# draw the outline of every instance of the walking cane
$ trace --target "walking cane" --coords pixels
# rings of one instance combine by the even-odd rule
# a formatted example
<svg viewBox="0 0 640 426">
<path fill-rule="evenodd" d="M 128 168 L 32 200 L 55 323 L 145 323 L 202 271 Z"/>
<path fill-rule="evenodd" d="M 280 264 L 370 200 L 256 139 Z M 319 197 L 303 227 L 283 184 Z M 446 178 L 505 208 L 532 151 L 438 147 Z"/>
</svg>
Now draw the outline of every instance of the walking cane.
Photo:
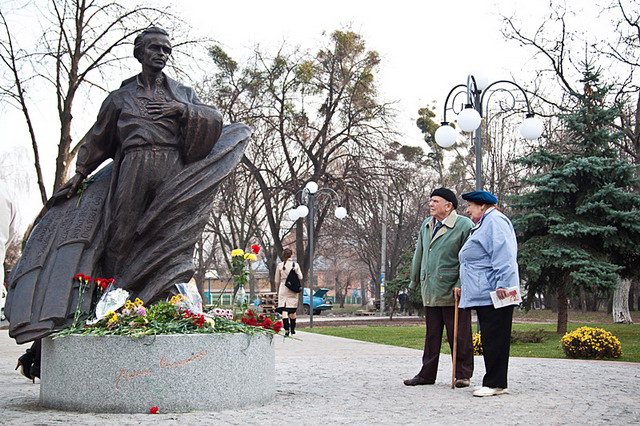
<svg viewBox="0 0 640 426">
<path fill-rule="evenodd" d="M 457 298 L 455 299 L 454 314 L 454 337 L 452 359 L 452 375 L 451 388 L 453 389 L 455 388 L 456 370 L 457 346 L 458 324 L 458 304 L 459 302 Z"/>
</svg>

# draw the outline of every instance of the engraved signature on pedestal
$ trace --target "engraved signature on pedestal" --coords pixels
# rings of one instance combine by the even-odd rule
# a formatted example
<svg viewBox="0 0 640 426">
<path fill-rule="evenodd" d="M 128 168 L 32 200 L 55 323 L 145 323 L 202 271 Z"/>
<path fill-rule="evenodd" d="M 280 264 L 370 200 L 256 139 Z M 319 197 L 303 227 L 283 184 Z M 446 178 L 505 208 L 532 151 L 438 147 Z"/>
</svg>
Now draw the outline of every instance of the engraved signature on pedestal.
<svg viewBox="0 0 640 426">
<path fill-rule="evenodd" d="M 157 370 L 152 369 L 151 367 L 144 370 L 136 370 L 124 368 L 121 368 L 115 383 L 115 388 L 118 392 L 120 384 L 129 379 L 135 379 L 143 376 L 152 375 L 162 370 L 169 368 L 176 368 L 183 367 L 193 362 L 203 359 L 208 356 L 209 351 L 205 350 L 202 350 L 186 359 L 171 361 L 169 361 L 167 357 L 163 356 L 159 361 Z"/>
</svg>

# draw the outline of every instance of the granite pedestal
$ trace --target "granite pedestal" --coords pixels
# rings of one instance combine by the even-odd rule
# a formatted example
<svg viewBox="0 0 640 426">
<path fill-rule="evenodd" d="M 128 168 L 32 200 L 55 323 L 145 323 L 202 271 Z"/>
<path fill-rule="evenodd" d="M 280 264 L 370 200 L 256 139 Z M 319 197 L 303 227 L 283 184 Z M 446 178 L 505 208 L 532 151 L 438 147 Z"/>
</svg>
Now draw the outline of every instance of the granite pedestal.
<svg viewBox="0 0 640 426">
<path fill-rule="evenodd" d="M 41 373 L 40 402 L 44 407 L 84 412 L 135 413 L 149 412 L 151 407 L 158 407 L 160 412 L 215 411 L 265 404 L 273 400 L 275 393 L 275 360 L 272 336 L 264 335 L 251 336 L 244 334 L 191 334 L 152 336 L 134 338 L 122 336 L 69 336 L 55 339 L 47 338 L 43 340 Z"/>
</svg>

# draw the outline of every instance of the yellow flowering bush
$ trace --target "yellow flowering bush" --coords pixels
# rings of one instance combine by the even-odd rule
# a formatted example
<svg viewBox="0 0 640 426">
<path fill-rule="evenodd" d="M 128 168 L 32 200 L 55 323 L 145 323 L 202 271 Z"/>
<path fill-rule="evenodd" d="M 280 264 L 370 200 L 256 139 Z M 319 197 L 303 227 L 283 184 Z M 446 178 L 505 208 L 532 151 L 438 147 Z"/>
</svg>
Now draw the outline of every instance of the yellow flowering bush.
<svg viewBox="0 0 640 426">
<path fill-rule="evenodd" d="M 611 333 L 601 328 L 581 327 L 574 331 L 566 333 L 560 341 L 566 356 L 570 358 L 596 359 L 609 358 L 618 358 L 622 355 L 622 351 L 620 341 Z"/>
<path fill-rule="evenodd" d="M 473 343 L 474 355 L 483 355 L 483 350 L 480 333 L 473 333 L 472 338 Z"/>
</svg>

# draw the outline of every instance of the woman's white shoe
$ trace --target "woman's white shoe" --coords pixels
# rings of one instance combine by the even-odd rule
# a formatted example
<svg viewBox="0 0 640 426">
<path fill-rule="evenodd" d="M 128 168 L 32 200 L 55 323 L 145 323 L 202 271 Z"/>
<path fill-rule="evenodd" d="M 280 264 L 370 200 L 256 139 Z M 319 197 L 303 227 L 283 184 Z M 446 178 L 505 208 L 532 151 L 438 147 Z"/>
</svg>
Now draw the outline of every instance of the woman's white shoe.
<svg viewBox="0 0 640 426">
<path fill-rule="evenodd" d="M 505 394 L 509 393 L 507 388 L 497 388 L 481 387 L 473 392 L 473 396 L 480 397 L 493 396 L 498 395 Z"/>
</svg>

